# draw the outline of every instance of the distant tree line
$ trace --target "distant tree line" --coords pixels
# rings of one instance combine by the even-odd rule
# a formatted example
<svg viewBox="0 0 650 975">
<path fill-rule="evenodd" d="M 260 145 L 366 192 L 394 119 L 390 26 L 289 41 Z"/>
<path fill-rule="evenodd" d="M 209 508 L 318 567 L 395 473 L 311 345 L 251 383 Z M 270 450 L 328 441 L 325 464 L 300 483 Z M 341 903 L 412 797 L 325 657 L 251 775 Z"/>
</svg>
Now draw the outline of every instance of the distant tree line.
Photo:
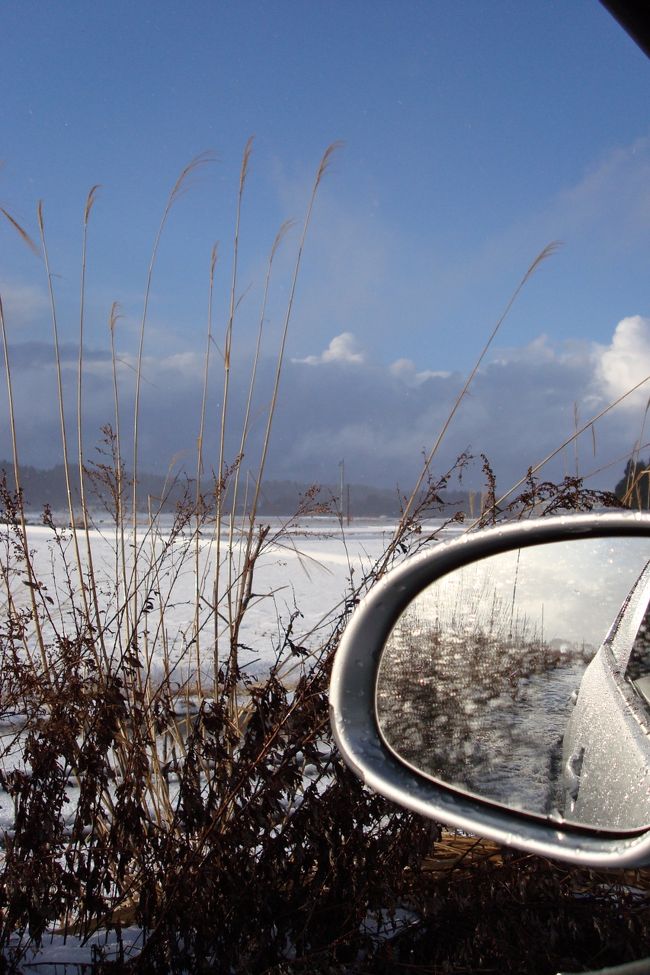
<svg viewBox="0 0 650 975">
<path fill-rule="evenodd" d="M 340 486 L 321 484 L 316 490 L 313 484 L 290 480 L 264 481 L 260 494 L 259 514 L 265 516 L 290 516 L 305 507 L 303 499 L 310 497 L 318 502 L 308 506 L 313 513 L 329 513 L 337 517 L 341 511 Z M 63 464 L 44 471 L 27 465 L 21 467 L 21 481 L 25 509 L 32 512 L 41 512 L 46 504 L 55 512 L 67 510 L 67 500 L 65 474 Z M 404 499 L 397 488 L 386 488 L 369 485 L 347 484 L 343 511 L 345 518 L 380 517 L 399 517 Z M 195 481 L 182 475 L 170 485 L 169 478 L 142 472 L 138 478 L 139 507 L 146 512 L 151 499 L 153 509 L 173 512 L 186 495 L 193 500 L 195 493 Z M 94 478 L 92 469 L 87 479 L 86 492 L 89 507 L 94 511 L 109 510 L 113 502 L 107 478 Z M 440 494 L 441 505 L 431 509 L 431 517 L 452 515 L 458 511 L 470 512 L 468 491 L 447 491 Z M 78 467 L 70 464 L 70 476 L 75 507 L 79 505 L 79 482 Z M 13 466 L 10 462 L 0 460 L 0 471 L 5 471 L 9 488 L 14 484 Z M 123 491 L 125 504 L 130 504 L 130 478 L 128 472 L 123 471 Z M 206 476 L 202 489 L 208 503 L 211 495 L 209 480 Z M 229 498 L 226 490 L 224 509 L 229 512 Z"/>
</svg>

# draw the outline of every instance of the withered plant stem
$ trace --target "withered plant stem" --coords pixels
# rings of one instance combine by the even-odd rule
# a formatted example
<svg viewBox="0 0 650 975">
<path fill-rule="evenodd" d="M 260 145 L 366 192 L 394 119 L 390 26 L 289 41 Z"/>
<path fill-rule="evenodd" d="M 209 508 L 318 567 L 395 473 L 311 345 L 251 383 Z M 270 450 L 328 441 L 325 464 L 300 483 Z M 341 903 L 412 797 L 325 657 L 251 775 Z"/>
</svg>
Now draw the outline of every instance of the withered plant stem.
<svg viewBox="0 0 650 975">
<path fill-rule="evenodd" d="M 218 253 L 218 246 L 215 242 L 212 248 L 210 259 L 207 319 L 207 330 L 199 429 L 197 441 L 196 487 L 195 496 L 195 601 L 194 628 L 195 653 L 197 672 L 201 667 L 201 640 L 200 609 L 203 590 L 200 566 L 200 530 L 205 518 L 202 488 L 204 436 L 209 384 L 209 377 L 212 342 L 214 284 Z M 213 690 L 216 695 L 216 675 L 213 680 L 214 686 Z"/>
<path fill-rule="evenodd" d="M 124 502 L 125 494 L 125 486 L 123 482 L 123 467 L 121 443 L 121 423 L 119 389 L 117 374 L 117 362 L 115 342 L 115 332 L 119 314 L 119 304 L 113 301 L 109 317 L 109 328 L 111 352 L 111 366 L 114 406 L 114 448 L 111 442 L 111 457 L 115 474 L 115 540 L 116 592 L 120 603 L 120 589 L 122 589 L 123 612 L 126 634 L 132 632 L 132 621 L 130 617 L 131 606 L 128 594 L 128 578 L 126 558 L 126 514 Z M 121 618 L 118 622 L 118 644 L 121 655 L 125 647 L 122 638 L 123 630 Z"/>
<path fill-rule="evenodd" d="M 43 671 L 49 682 L 49 668 L 36 600 L 37 584 L 29 551 L 23 501 L 16 429 L 12 379 L 7 336 L 2 298 L 0 294 L 0 329 L 2 337 L 4 366 L 7 394 L 15 488 L 18 501 L 18 512 L 20 521 L 21 539 L 28 576 L 29 590 L 33 621 L 36 633 L 36 638 Z M 31 656 L 26 635 L 23 630 L 23 645 L 30 660 Z M 9 583 L 7 580 L 7 591 L 10 604 L 10 612 L 13 600 Z"/>
<path fill-rule="evenodd" d="M 46 239 L 42 201 L 39 201 L 37 212 L 42 252 L 47 278 L 53 339 L 61 442 L 69 519 L 75 555 L 79 584 L 84 610 L 84 620 L 89 622 L 91 618 L 88 601 L 88 588 L 82 563 L 79 544 L 78 531 L 72 493 L 66 425 L 61 362 L 56 305 Z M 97 664 L 101 659 L 95 647 L 94 654 Z"/>
<path fill-rule="evenodd" d="M 132 533 L 135 551 L 138 545 L 137 530 L 139 453 L 139 434 L 140 404 L 145 334 L 153 276 L 162 235 L 172 208 L 185 189 L 189 179 L 197 170 L 212 159 L 211 153 L 203 153 L 192 160 L 180 173 L 169 194 L 155 237 L 147 272 L 140 326 L 136 370 L 136 378 L 133 423 L 133 438 Z M 133 626 L 137 625 L 139 612 L 137 594 L 137 564 L 134 560 L 134 576 L 132 590 L 132 604 L 131 617 Z"/>
<path fill-rule="evenodd" d="M 101 620 L 89 530 L 90 529 L 85 487 L 85 463 L 83 445 L 83 398 L 82 391 L 84 360 L 84 334 L 88 223 L 99 186 L 95 185 L 89 191 L 84 209 L 83 222 L 79 310 L 79 337 L 77 399 L 77 434 L 79 486 L 81 510 L 84 532 L 87 563 L 88 587 L 92 598 L 95 624 L 94 631 L 97 635 L 100 645 L 101 659 L 106 663 L 106 650 Z M 75 524 L 72 531 L 76 531 Z"/>
<path fill-rule="evenodd" d="M 220 602 L 221 574 L 221 534 L 223 519 L 223 508 L 227 484 L 225 450 L 232 357 L 232 343 L 234 322 L 237 303 L 236 297 L 241 213 L 243 197 L 254 139 L 250 137 L 245 145 L 240 171 L 233 242 L 232 268 L 228 318 L 225 331 L 223 361 L 223 385 L 219 439 L 217 478 L 215 503 L 216 507 L 215 534 L 216 541 L 213 592 L 214 619 L 213 640 L 213 665 L 216 697 L 220 662 L 219 641 L 219 622 L 216 610 Z M 232 614 L 232 559 L 227 559 L 228 579 L 226 589 L 226 598 L 228 606 L 228 619 Z M 234 544 L 233 531 L 233 515 L 231 510 L 228 541 L 229 552 Z M 229 653 L 237 655 L 231 644 Z M 233 511 L 235 506 L 235 498 L 232 502 Z"/>
</svg>

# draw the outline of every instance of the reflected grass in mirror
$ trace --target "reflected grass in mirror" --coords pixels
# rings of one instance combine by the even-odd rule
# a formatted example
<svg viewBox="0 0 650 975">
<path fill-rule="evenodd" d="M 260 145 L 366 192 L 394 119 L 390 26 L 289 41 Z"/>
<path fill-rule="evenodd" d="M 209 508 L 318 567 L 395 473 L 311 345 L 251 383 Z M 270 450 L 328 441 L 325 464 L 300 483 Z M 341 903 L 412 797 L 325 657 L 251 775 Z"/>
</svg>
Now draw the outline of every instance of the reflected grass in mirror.
<svg viewBox="0 0 650 975">
<path fill-rule="evenodd" d="M 382 738 L 396 756 L 421 773 L 468 794 L 539 816 L 610 830 L 633 830 L 650 824 L 648 701 L 641 692 L 650 682 L 645 677 L 647 654 L 631 652 L 641 646 L 650 589 L 647 539 L 620 538 L 564 541 L 512 551 L 473 563 L 436 581 L 415 598 L 393 628 L 381 658 L 376 687 L 376 713 Z"/>
</svg>

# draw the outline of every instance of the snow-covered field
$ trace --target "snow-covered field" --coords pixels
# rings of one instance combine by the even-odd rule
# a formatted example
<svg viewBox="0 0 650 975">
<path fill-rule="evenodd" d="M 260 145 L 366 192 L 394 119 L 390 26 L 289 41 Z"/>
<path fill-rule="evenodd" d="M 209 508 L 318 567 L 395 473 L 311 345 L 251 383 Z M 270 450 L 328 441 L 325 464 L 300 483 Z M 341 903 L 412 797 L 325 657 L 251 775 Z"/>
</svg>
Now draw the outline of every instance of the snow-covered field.
<svg viewBox="0 0 650 975">
<path fill-rule="evenodd" d="M 318 645 L 329 621 L 340 609 L 350 591 L 386 549 L 395 528 L 394 521 L 382 519 L 357 521 L 341 525 L 336 518 L 313 517 L 286 525 L 279 519 L 266 519 L 261 523 L 270 525 L 269 539 L 273 539 L 262 551 L 254 574 L 253 593 L 240 631 L 241 661 L 254 674 L 264 673 L 273 662 L 286 625 L 297 609 L 292 638 L 309 649 Z M 197 542 L 189 531 L 168 542 L 171 518 L 161 517 L 153 534 L 143 525 L 137 531 L 139 591 L 150 598 L 149 628 L 153 650 L 152 670 L 162 665 L 163 645 L 180 684 L 191 677 L 196 664 L 195 652 L 187 649 L 192 641 L 198 578 L 204 626 L 203 644 L 210 640 L 207 603 L 211 598 L 218 546 L 208 527 L 203 529 Z M 51 529 L 30 523 L 27 532 L 35 575 L 58 605 L 63 616 L 70 611 L 69 578 L 74 590 L 77 575 L 71 534 L 68 530 L 61 545 L 56 542 Z M 93 567 L 104 611 L 120 604 L 114 590 L 123 574 L 116 558 L 117 544 L 113 525 L 99 522 L 89 533 Z M 222 534 L 219 559 L 221 563 L 220 591 L 224 590 L 230 572 L 236 580 L 242 556 L 237 545 L 231 566 L 225 557 L 227 544 Z M 131 571 L 133 546 L 131 535 L 126 536 L 127 575 Z M 87 565 L 85 534 L 78 532 L 82 562 Z M 448 538 L 459 530 L 457 525 L 442 530 L 440 538 Z M 26 603 L 29 594 L 25 588 L 16 598 Z M 160 636 L 164 620 L 164 641 Z"/>
</svg>

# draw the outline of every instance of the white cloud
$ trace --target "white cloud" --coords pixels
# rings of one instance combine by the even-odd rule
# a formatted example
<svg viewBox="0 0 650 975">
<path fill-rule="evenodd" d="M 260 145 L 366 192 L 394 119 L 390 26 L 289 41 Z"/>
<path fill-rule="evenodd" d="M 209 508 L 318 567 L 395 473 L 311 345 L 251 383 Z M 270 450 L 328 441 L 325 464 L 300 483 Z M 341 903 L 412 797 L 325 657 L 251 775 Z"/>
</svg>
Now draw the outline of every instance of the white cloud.
<svg viewBox="0 0 650 975">
<path fill-rule="evenodd" d="M 365 354 L 359 347 L 354 335 L 349 332 L 343 332 L 331 340 L 328 347 L 319 355 L 311 355 L 301 359 L 293 359 L 292 362 L 310 365 L 319 365 L 329 363 L 361 364 L 365 362 Z"/>
<path fill-rule="evenodd" d="M 392 375 L 410 386 L 418 386 L 430 379 L 445 379 L 450 377 L 451 373 L 447 371 L 433 370 L 418 370 L 414 362 L 407 358 L 400 358 L 390 365 L 389 370 Z"/>
<path fill-rule="evenodd" d="M 613 401 L 650 375 L 650 318 L 636 315 L 622 319 L 616 327 L 611 342 L 608 346 L 597 346 L 595 353 L 596 362 L 595 377 L 597 383 L 601 385 L 605 400 Z M 627 409 L 636 409 L 647 401 L 650 394 L 650 381 L 627 398 L 624 404 Z"/>
</svg>

